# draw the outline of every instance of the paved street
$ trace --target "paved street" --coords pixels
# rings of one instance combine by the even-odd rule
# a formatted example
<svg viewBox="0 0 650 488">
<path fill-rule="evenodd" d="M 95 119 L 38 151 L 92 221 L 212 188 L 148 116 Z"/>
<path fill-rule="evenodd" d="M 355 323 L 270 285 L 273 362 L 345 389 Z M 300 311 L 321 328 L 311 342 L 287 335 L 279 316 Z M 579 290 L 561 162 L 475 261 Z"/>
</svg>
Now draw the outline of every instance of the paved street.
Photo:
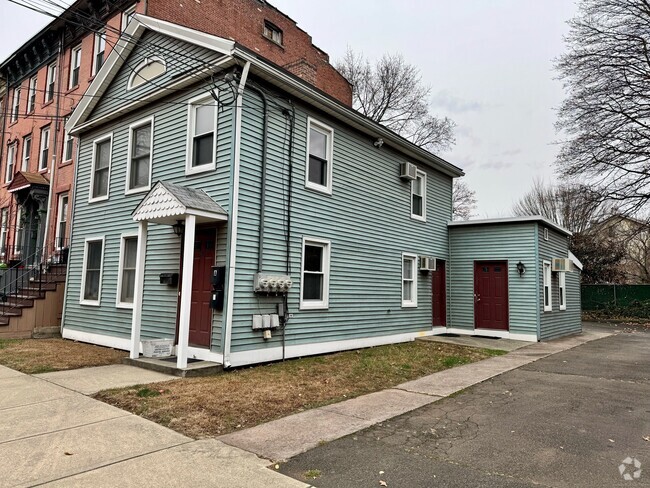
<svg viewBox="0 0 650 488">
<path fill-rule="evenodd" d="M 538 361 L 491 379 L 460 393 L 299 455 L 283 465 L 281 471 L 302 481 L 307 470 L 318 470 L 322 475 L 311 482 L 317 487 L 378 487 L 383 480 L 388 487 L 517 487 L 542 486 L 575 487 L 650 486 L 650 441 L 644 440 L 650 433 L 650 332 L 640 329 L 632 333 L 625 333 L 592 342 Z M 626 482 L 619 472 L 619 466 L 628 456 L 642 462 L 641 477 Z M 626 465 L 624 474 L 634 475 L 635 467 Z"/>
</svg>

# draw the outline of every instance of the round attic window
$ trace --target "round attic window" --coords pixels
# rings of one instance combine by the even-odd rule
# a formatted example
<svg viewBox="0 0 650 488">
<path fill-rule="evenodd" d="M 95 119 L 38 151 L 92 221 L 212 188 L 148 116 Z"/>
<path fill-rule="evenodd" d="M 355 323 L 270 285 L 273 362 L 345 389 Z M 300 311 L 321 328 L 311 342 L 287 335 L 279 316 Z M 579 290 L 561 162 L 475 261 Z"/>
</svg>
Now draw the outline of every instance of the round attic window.
<svg viewBox="0 0 650 488">
<path fill-rule="evenodd" d="M 145 58 L 133 71 L 129 79 L 127 87 L 128 90 L 136 88 L 160 76 L 166 72 L 166 65 L 163 59 L 155 56 Z"/>
</svg>

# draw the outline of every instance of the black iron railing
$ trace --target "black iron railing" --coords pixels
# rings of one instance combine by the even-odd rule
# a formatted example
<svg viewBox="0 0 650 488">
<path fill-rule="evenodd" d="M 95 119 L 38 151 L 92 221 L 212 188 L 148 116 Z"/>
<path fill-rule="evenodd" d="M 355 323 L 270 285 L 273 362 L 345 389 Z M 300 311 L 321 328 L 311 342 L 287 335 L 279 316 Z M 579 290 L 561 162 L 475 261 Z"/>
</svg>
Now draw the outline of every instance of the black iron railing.
<svg viewBox="0 0 650 488">
<path fill-rule="evenodd" d="M 0 250 L 0 314 L 5 316 L 14 314 L 18 315 L 17 310 L 32 303 L 35 298 L 42 298 L 45 292 L 52 289 L 65 278 L 69 249 L 67 243 L 60 241 L 48 247 L 33 248 L 27 253 L 24 248 L 17 246 L 7 246 Z"/>
</svg>

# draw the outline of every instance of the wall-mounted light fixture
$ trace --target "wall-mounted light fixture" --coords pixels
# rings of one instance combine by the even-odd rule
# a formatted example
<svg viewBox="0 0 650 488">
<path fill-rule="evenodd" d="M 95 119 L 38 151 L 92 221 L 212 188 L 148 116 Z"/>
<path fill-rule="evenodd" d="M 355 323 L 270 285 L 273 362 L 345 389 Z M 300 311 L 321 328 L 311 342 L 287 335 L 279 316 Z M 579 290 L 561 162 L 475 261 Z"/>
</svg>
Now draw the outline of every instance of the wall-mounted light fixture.
<svg viewBox="0 0 650 488">
<path fill-rule="evenodd" d="M 520 261 L 519 261 L 516 266 L 517 271 L 521 277 L 526 272 L 526 268 L 524 264 Z"/>
<path fill-rule="evenodd" d="M 184 231 L 184 223 L 182 220 L 178 220 L 176 224 L 172 225 L 172 229 L 173 229 L 175 235 L 179 237 L 183 235 Z"/>
<path fill-rule="evenodd" d="M 383 146 L 384 142 L 382 138 L 378 138 L 373 144 L 375 147 L 379 149 L 380 148 Z"/>
</svg>

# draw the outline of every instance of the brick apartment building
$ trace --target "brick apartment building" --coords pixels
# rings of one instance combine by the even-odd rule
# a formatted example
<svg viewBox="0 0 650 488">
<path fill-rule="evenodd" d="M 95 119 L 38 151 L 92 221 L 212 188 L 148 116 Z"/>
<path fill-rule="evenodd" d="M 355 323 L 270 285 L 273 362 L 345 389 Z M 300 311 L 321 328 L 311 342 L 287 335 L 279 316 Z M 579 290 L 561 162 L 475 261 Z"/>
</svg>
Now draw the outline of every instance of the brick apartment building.
<svg viewBox="0 0 650 488">
<path fill-rule="evenodd" d="M 0 263 L 28 265 L 60 257 L 66 252 L 71 216 L 72 189 L 76 154 L 76 141 L 65 133 L 65 120 L 71 114 L 134 13 L 141 13 L 229 39 L 291 72 L 343 104 L 351 105 L 351 87 L 345 78 L 329 64 L 329 56 L 313 44 L 310 36 L 289 17 L 262 0 L 216 0 L 184 3 L 168 0 L 109 1 L 101 0 L 79 0 L 0 64 L 0 98 L 2 133 L 0 144 Z"/>
</svg>

